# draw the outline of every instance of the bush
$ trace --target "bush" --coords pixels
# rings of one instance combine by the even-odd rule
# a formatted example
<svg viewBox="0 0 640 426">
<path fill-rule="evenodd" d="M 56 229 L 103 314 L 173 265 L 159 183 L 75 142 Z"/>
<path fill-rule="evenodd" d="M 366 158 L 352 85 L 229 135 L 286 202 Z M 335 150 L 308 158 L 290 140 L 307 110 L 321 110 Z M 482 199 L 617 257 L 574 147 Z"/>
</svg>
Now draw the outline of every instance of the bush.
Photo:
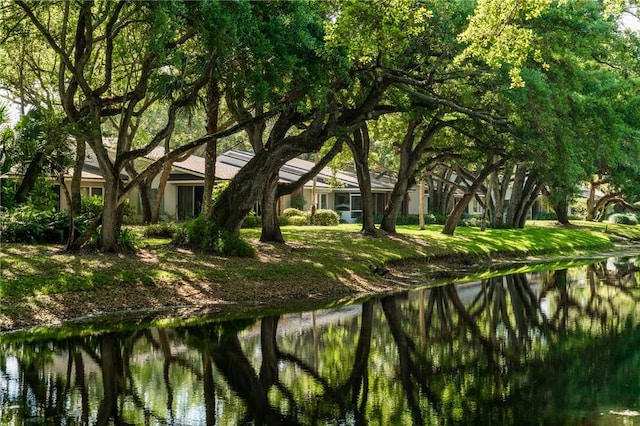
<svg viewBox="0 0 640 426">
<path fill-rule="evenodd" d="M 173 222 L 160 222 L 158 223 L 149 225 L 145 228 L 144 233 L 144 237 L 167 238 L 173 238 L 175 234 L 179 231 L 180 226 Z"/>
<path fill-rule="evenodd" d="M 137 238 L 135 234 L 132 230 L 128 229 L 121 229 L 116 236 L 116 243 L 119 248 L 123 251 L 135 251 L 137 247 Z"/>
<path fill-rule="evenodd" d="M 298 195 L 294 197 L 291 201 L 291 205 L 295 208 L 300 210 L 304 209 L 304 207 L 307 203 L 307 202 L 303 195 L 299 194 Z"/>
<path fill-rule="evenodd" d="M 424 214 L 425 224 L 444 224 L 447 219 L 447 215 L 441 215 L 436 213 Z M 414 215 L 398 216 L 396 224 L 399 225 L 419 225 L 419 215 L 416 214 Z M 382 220 L 382 215 L 378 215 L 374 217 L 374 221 L 378 224 L 380 224 Z"/>
<path fill-rule="evenodd" d="M 242 226 L 242 228 L 253 228 L 260 227 L 261 225 L 261 217 L 256 215 L 253 211 L 247 215 L 243 221 Z"/>
<path fill-rule="evenodd" d="M 59 243 L 64 242 L 68 235 L 68 217 L 67 212 L 56 212 L 52 210 L 41 211 L 28 205 L 26 205 L 7 211 L 0 212 L 0 238 L 6 242 L 33 243 Z M 74 226 L 77 232 L 82 233 L 88 225 L 89 219 L 85 215 L 74 217 Z"/>
<path fill-rule="evenodd" d="M 557 216 L 555 212 L 539 212 L 534 216 L 534 220 L 557 220 Z"/>
<path fill-rule="evenodd" d="M 205 251 L 214 252 L 224 256 L 255 257 L 255 250 L 249 243 L 225 231 L 217 229 L 214 223 L 205 216 L 201 215 L 196 218 L 185 223 L 182 231 L 177 232 L 174 241 L 180 243 L 187 244 L 195 248 Z"/>
<path fill-rule="evenodd" d="M 296 226 L 304 226 L 309 225 L 309 216 L 279 216 L 278 221 L 281 226 L 289 226 L 287 225 Z"/>
<path fill-rule="evenodd" d="M 14 208 L 16 206 L 15 199 L 16 190 L 16 186 L 14 182 L 10 180 L 6 180 L 2 179 L 4 180 L 0 180 L 0 198 L 2 206 L 1 207 L 7 210 Z"/>
<path fill-rule="evenodd" d="M 218 232 L 218 236 L 216 250 L 219 255 L 241 257 L 255 257 L 256 253 L 254 248 L 250 244 L 238 237 L 231 234 L 226 231 Z"/>
<path fill-rule="evenodd" d="M 186 244 L 204 251 L 214 251 L 215 245 L 215 240 L 213 236 L 218 233 L 213 229 L 213 225 L 205 216 L 201 215 L 193 219 L 188 221 L 183 224 L 186 231 Z"/>
<path fill-rule="evenodd" d="M 283 211 L 283 216 L 286 217 L 305 216 L 305 212 L 296 208 L 288 208 Z"/>
<path fill-rule="evenodd" d="M 628 213 L 627 214 L 621 213 L 614 213 L 608 217 L 608 222 L 615 224 L 634 225 L 638 225 L 638 220 L 636 216 L 632 214 Z"/>
<path fill-rule="evenodd" d="M 103 210 L 104 205 L 104 201 L 102 197 L 95 195 L 93 196 L 85 196 L 81 197 L 81 213 L 89 216 L 94 217 L 100 214 Z"/>
<path fill-rule="evenodd" d="M 480 217 L 474 216 L 470 216 L 466 218 L 465 218 L 460 221 L 460 225 L 462 226 L 471 227 L 480 227 L 482 223 L 482 218 Z"/>
<path fill-rule="evenodd" d="M 324 209 L 318 209 L 312 217 L 312 225 L 325 226 L 337 226 L 340 220 L 340 216 L 332 210 Z"/>
</svg>

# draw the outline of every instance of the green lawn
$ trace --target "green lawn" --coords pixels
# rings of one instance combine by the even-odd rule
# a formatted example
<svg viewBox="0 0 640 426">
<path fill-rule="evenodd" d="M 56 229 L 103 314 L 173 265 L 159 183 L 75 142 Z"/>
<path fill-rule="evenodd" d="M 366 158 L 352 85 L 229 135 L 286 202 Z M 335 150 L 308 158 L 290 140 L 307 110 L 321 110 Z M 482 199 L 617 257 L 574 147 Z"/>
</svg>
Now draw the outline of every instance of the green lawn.
<svg viewBox="0 0 640 426">
<path fill-rule="evenodd" d="M 256 258 L 226 258 L 170 245 L 167 239 L 138 239 L 138 252 L 131 254 L 108 254 L 89 251 L 64 253 L 61 246 L 48 245 L 3 244 L 0 253 L 0 331 L 42 325 L 49 326 L 75 319 L 106 314 L 129 315 L 134 312 L 169 312 L 168 319 L 176 315 L 198 316 L 201 309 L 213 309 L 220 313 L 232 308 L 244 312 L 264 312 L 268 310 L 313 309 L 377 293 L 394 291 L 428 283 L 428 274 L 445 275 L 461 264 L 468 273 L 473 265 L 492 265 L 496 261 L 546 255 L 556 257 L 614 250 L 612 239 L 640 240 L 640 226 L 576 223 L 568 228 L 559 227 L 550 222 L 535 222 L 521 230 L 487 230 L 483 232 L 476 228 L 459 228 L 454 237 L 440 234 L 441 226 L 432 225 L 421 231 L 415 226 L 400 226 L 396 235 L 382 234 L 374 239 L 360 234 L 358 225 L 342 225 L 335 227 L 282 227 L 286 244 L 260 243 L 258 229 L 243 230 L 242 235 L 256 248 Z M 393 272 L 384 278 L 371 273 L 370 266 L 386 264 Z"/>
<path fill-rule="evenodd" d="M 0 285 L 0 297 L 23 297 L 32 295 L 91 290 L 104 286 L 117 284 L 138 285 L 152 285 L 160 283 L 203 281 L 293 281 L 303 278 L 319 280 L 329 278 L 334 279 L 368 275 L 370 264 L 397 264 L 403 261 L 422 259 L 436 259 L 452 257 L 481 258 L 492 255 L 522 256 L 542 254 L 569 254 L 581 251 L 611 249 L 610 237 L 613 232 L 631 238 L 640 239 L 640 226 L 610 225 L 587 223 L 578 223 L 570 228 L 552 226 L 547 222 L 538 222 L 519 230 L 499 230 L 489 229 L 483 232 L 476 228 L 458 228 L 454 237 L 440 234 L 441 226 L 432 225 L 421 231 L 415 226 L 399 226 L 397 235 L 387 235 L 376 238 L 364 237 L 358 233 L 359 225 L 342 225 L 335 227 L 282 227 L 286 245 L 259 243 L 259 229 L 242 230 L 242 234 L 258 249 L 257 259 L 223 258 L 202 253 L 196 253 L 168 245 L 168 240 L 156 239 L 147 240 L 141 239 L 139 252 L 134 255 L 122 255 L 85 252 L 70 254 L 62 252 L 59 246 L 4 244 L 0 258 L 2 274 Z"/>
</svg>

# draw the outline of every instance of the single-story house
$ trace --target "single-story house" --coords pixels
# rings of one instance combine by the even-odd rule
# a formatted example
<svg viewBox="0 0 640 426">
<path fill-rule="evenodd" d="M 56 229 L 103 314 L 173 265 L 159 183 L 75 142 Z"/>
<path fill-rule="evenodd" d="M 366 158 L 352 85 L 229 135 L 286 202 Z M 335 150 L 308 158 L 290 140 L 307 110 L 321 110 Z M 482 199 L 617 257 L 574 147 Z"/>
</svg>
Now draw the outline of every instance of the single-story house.
<svg viewBox="0 0 640 426">
<path fill-rule="evenodd" d="M 198 215 L 202 206 L 204 171 L 204 157 L 192 156 L 183 161 L 174 163 L 171 174 L 164 192 L 162 211 L 164 215 L 181 220 Z M 326 166 L 315 178 L 315 194 L 317 208 L 336 210 L 345 222 L 355 222 L 361 217 L 362 211 L 360 193 L 356 174 L 348 171 L 334 172 Z M 253 158 L 254 153 L 231 150 L 217 156 L 216 177 L 217 182 L 231 180 L 235 174 Z M 390 178 L 371 175 L 375 213 L 380 215 L 393 188 L 393 182 Z M 297 158 L 287 162 L 280 170 L 279 177 L 281 183 L 293 183 L 315 166 L 313 162 Z M 287 207 L 299 206 L 310 210 L 314 181 L 310 180 L 304 184 L 302 189 L 296 193 L 282 197 L 279 202 L 279 214 Z M 149 155 L 150 159 L 158 158 L 163 155 L 163 149 L 157 149 Z M 154 182 L 153 187 L 157 188 L 159 177 Z M 256 205 L 256 212 L 260 214 L 260 206 Z M 304 200 L 304 205 L 300 206 L 301 200 Z"/>
<path fill-rule="evenodd" d="M 311 201 L 314 192 L 317 209 L 332 209 L 339 213 L 343 222 L 358 222 L 362 215 L 362 202 L 356 173 L 348 170 L 337 171 L 325 166 L 314 179 L 305 183 L 300 191 L 280 198 L 278 207 L 280 215 L 287 207 L 302 207 L 305 211 L 311 208 Z M 185 220 L 198 215 L 201 211 L 204 189 L 205 158 L 193 155 L 182 161 L 173 163 L 169 179 L 165 188 L 160 206 L 160 216 L 172 220 Z M 253 157 L 253 153 L 235 150 L 231 150 L 218 155 L 216 166 L 216 182 L 230 181 Z M 88 149 L 82 174 L 81 189 L 83 195 L 96 195 L 101 196 L 104 190 L 104 178 L 92 151 Z M 371 172 L 374 215 L 381 215 L 394 186 L 394 178 L 385 173 Z M 314 167 L 315 163 L 304 159 L 296 158 L 289 161 L 280 169 L 279 178 L 282 183 L 293 183 Z M 418 186 L 407 191 L 400 215 L 418 214 L 419 210 Z M 140 198 L 136 188 L 129 195 L 129 200 L 137 212 L 141 212 Z M 482 205 L 475 199 L 470 202 L 467 212 L 473 215 L 482 215 Z M 156 148 L 146 158 L 139 161 L 150 163 L 164 154 L 164 148 Z M 160 175 L 153 180 L 151 197 L 154 202 L 157 195 Z M 534 206 L 530 215 L 547 210 L 540 199 Z M 1 177 L 18 181 L 19 176 L 15 173 L 9 173 Z M 67 209 L 65 198 L 60 196 L 60 209 Z M 424 193 L 425 201 L 425 211 L 429 211 L 428 195 Z M 457 190 L 455 198 L 460 199 L 464 193 Z M 125 182 L 130 179 L 124 172 L 121 177 Z M 261 214 L 259 202 L 255 208 L 256 213 Z M 69 186 L 72 170 L 66 180 Z"/>
</svg>

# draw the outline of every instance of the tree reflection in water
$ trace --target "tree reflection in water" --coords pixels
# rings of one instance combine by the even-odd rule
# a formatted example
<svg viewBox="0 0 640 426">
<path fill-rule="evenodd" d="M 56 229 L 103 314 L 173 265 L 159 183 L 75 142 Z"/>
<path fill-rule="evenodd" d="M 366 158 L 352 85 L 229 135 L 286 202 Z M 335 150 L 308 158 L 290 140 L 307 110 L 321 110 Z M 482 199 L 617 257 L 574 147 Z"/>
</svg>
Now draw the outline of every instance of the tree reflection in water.
<svg viewBox="0 0 640 426">
<path fill-rule="evenodd" d="M 640 411 L 640 331 L 638 327 L 638 262 L 632 258 L 606 261 L 579 268 L 528 275 L 515 274 L 459 286 L 449 285 L 370 300 L 355 308 L 227 322 L 211 322 L 201 325 L 166 329 L 154 328 L 56 340 L 0 343 L 0 424 L 196 424 L 231 424 L 543 424 L 601 422 L 611 413 Z"/>
</svg>

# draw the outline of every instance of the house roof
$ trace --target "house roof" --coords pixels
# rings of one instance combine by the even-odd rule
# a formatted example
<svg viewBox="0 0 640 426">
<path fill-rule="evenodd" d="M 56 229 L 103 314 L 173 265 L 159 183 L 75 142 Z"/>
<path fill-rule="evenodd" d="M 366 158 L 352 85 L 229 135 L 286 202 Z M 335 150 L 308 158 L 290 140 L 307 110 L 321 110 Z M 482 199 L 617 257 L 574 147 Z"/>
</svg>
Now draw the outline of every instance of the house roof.
<svg viewBox="0 0 640 426">
<path fill-rule="evenodd" d="M 216 179 L 225 180 L 230 180 L 254 157 L 254 153 L 235 150 L 229 150 L 217 156 L 216 165 Z M 334 173 L 330 168 L 326 167 L 319 172 L 316 181 L 316 188 L 322 190 L 332 188 L 332 181 L 336 179 L 345 186 L 333 187 L 334 191 L 359 191 L 357 174 L 346 171 L 339 171 Z M 314 167 L 315 163 L 306 160 L 295 158 L 283 165 L 279 172 L 279 182 L 284 183 L 293 183 Z M 192 155 L 183 161 L 173 163 L 174 172 L 192 175 L 196 178 L 204 178 L 205 158 L 198 156 Z M 372 191 L 392 191 L 394 182 L 388 179 L 382 179 L 372 175 Z M 149 160 L 159 159 L 164 153 L 164 148 L 158 147 L 146 156 Z M 312 181 L 305 183 L 305 187 L 311 187 Z"/>
<path fill-rule="evenodd" d="M 335 173 L 329 168 L 325 167 L 318 173 L 315 186 L 319 189 L 332 187 L 331 182 L 336 179 L 341 182 L 344 186 L 340 187 L 333 187 L 335 191 L 341 191 L 359 190 L 357 174 L 346 171 L 339 171 Z M 281 167 L 279 174 L 280 182 L 285 183 L 289 183 L 297 181 L 300 177 L 309 171 L 314 167 L 315 163 L 310 161 L 294 158 Z M 249 152 L 230 150 L 218 156 L 217 163 L 230 166 L 239 169 L 248 163 L 255 155 Z M 372 176 L 371 183 L 373 191 L 391 191 L 394 185 L 392 181 Z M 305 187 L 310 187 L 313 183 L 310 181 L 305 184 Z"/>
<path fill-rule="evenodd" d="M 181 161 L 173 163 L 173 169 L 177 172 L 181 172 L 194 175 L 198 177 L 203 178 L 205 174 L 205 158 L 196 155 L 192 155 Z M 225 180 L 231 180 L 238 170 L 237 168 L 223 164 L 218 160 L 216 163 L 216 168 L 215 173 L 216 179 Z M 164 155 L 164 148 L 160 147 L 155 149 L 146 157 L 152 160 L 156 160 Z"/>
</svg>

